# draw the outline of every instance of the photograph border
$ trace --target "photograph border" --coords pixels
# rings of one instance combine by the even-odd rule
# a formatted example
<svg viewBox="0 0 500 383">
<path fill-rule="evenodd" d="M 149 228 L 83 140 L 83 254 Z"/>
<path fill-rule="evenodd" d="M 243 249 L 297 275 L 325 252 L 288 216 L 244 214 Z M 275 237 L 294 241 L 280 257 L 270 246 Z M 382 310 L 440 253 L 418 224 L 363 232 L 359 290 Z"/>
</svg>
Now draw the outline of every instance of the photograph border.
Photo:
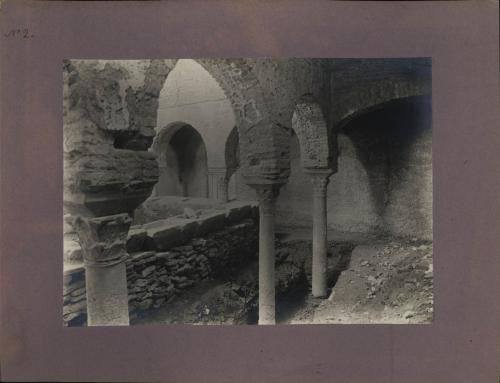
<svg viewBox="0 0 500 383">
<path fill-rule="evenodd" d="M 6 1 L 1 4 L 1 195 L 0 332 L 2 381 L 42 380 L 47 381 L 288 382 L 320 381 L 329 382 L 496 382 L 498 378 L 498 252 L 500 238 L 498 165 L 500 161 L 499 111 L 498 4 L 494 2 L 316 2 L 213 1 L 90 2 Z M 335 58 L 432 57 L 432 112 L 434 251 L 434 323 L 427 325 L 191 326 L 187 325 L 65 328 L 61 325 L 62 298 L 62 59 L 112 59 L 193 58 L 201 57 L 328 57 Z"/>
</svg>

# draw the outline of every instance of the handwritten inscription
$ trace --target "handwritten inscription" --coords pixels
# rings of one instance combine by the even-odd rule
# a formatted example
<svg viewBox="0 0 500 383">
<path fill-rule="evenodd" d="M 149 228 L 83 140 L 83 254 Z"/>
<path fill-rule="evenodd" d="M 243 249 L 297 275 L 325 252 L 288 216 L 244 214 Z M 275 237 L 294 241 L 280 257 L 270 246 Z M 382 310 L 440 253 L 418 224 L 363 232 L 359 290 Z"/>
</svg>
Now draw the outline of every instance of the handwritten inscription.
<svg viewBox="0 0 500 383">
<path fill-rule="evenodd" d="M 30 39 L 34 37 L 34 34 L 31 33 L 28 28 L 21 29 L 19 28 L 17 29 L 12 29 L 8 32 L 4 34 L 4 38 L 9 38 Z"/>
</svg>

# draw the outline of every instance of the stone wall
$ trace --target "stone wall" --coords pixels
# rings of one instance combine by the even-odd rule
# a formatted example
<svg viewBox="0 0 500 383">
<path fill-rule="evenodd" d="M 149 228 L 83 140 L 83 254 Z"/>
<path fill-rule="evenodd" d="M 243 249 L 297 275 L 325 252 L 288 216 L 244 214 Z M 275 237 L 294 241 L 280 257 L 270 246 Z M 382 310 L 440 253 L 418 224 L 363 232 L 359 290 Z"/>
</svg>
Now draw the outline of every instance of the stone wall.
<svg viewBox="0 0 500 383">
<path fill-rule="evenodd" d="M 169 303 L 184 290 L 203 280 L 229 273 L 247 263 L 256 259 L 258 248 L 258 226 L 254 217 L 246 219 L 239 223 L 224 227 L 222 230 L 206 234 L 203 238 L 189 238 L 183 244 L 160 251 L 151 250 L 151 243 L 144 239 L 139 246 L 136 239 L 132 240 L 133 234 L 129 237 L 128 250 L 130 255 L 126 262 L 129 306 L 131 321 L 145 310 L 157 308 Z M 85 272 L 83 267 L 78 267 L 64 272 L 63 309 L 64 324 L 68 326 L 81 325 L 86 322 Z"/>
<path fill-rule="evenodd" d="M 168 60 L 66 60 L 63 69 L 63 116 L 64 138 L 63 142 L 64 160 L 64 207 L 66 212 L 76 215 L 93 216 L 97 217 L 132 211 L 149 196 L 158 178 L 158 168 L 154 155 L 147 151 L 155 135 L 156 116 L 159 92 L 174 63 Z"/>
<path fill-rule="evenodd" d="M 331 116 L 332 124 L 336 132 L 340 129 L 339 123 L 343 124 L 350 118 L 378 105 L 394 100 L 413 96 L 431 94 L 431 60 L 427 58 L 408 58 L 392 59 L 334 59 L 330 61 L 331 81 L 331 106 Z"/>
<path fill-rule="evenodd" d="M 383 232 L 403 237 L 410 236 L 432 241 L 432 135 L 429 97 L 419 97 L 394 104 L 382 110 L 374 111 L 360 117 L 348 124 L 339 136 L 339 172 L 331 176 L 328 192 L 328 216 L 329 226 L 337 230 L 355 232 Z"/>
<path fill-rule="evenodd" d="M 384 232 L 399 236 L 412 236 L 432 240 L 432 141 L 430 97 L 420 96 L 395 103 L 380 110 L 368 113 L 353 120 L 343 129 L 338 138 L 339 155 L 338 162 L 338 171 L 330 177 L 327 199 L 328 203 L 328 227 L 339 231 L 367 233 Z M 307 175 L 303 172 L 300 158 L 301 154 L 297 138 L 292 136 L 291 155 L 291 174 L 288 183 L 282 187 L 277 203 L 277 223 L 282 226 L 305 227 L 312 227 L 312 185 Z"/>
<path fill-rule="evenodd" d="M 224 68 L 223 61 L 211 60 L 178 60 L 174 68 L 169 75 L 160 94 L 157 126 L 158 138 L 154 147 L 157 152 L 160 166 L 160 182 L 156 189 L 156 195 L 175 194 L 164 192 L 162 170 L 168 143 L 163 140 L 164 134 L 174 128 L 176 123 L 183 122 L 191 125 L 200 133 L 206 146 L 209 172 L 209 186 L 214 183 L 211 179 L 213 173 L 227 171 L 228 177 L 234 172 L 224 155 L 231 130 L 236 126 L 238 132 L 238 108 L 233 98 L 236 89 L 220 88 L 223 84 L 216 81 L 218 71 Z M 292 115 L 298 102 L 303 95 L 310 94 L 320 101 L 322 107 L 326 112 L 328 107 L 329 87 L 328 75 L 323 59 L 244 59 L 258 82 L 251 87 L 258 90 L 265 98 L 270 121 L 267 126 L 249 129 L 248 138 L 253 142 L 263 134 L 260 130 L 274 130 L 273 139 L 265 139 L 258 145 L 260 150 L 265 150 L 267 156 L 274 154 L 273 164 L 281 163 L 284 178 L 288 175 L 288 155 L 290 142 L 289 138 L 292 127 Z M 233 179 L 233 189 L 239 198 L 247 199 L 248 191 L 243 178 L 238 176 Z M 321 132 L 319 145 L 311 145 L 315 148 L 326 146 L 328 132 Z M 211 187 L 209 196 L 213 197 L 217 192 Z M 236 161 L 240 165 L 246 160 L 242 157 Z M 274 148 L 270 151 L 264 147 L 271 144 Z M 311 140 L 316 132 L 312 132 L 307 138 Z M 328 112 L 324 117 L 328 120 Z M 326 152 L 324 158 L 329 156 Z"/>
</svg>

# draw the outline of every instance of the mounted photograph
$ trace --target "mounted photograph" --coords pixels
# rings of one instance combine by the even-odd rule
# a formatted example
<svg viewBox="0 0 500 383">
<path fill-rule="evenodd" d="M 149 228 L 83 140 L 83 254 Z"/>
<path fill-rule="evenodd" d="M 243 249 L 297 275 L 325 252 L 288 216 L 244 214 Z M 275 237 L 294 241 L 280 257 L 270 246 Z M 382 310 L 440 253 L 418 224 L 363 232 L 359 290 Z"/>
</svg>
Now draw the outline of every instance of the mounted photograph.
<svg viewBox="0 0 500 383">
<path fill-rule="evenodd" d="M 133 60 L 67 59 L 62 63 L 63 93 L 64 211 L 63 298 L 62 325 L 67 326 L 118 326 L 160 324 L 223 325 L 326 324 L 432 324 L 433 309 L 432 61 L 427 57 L 410 58 L 289 58 L 153 59 Z"/>
</svg>

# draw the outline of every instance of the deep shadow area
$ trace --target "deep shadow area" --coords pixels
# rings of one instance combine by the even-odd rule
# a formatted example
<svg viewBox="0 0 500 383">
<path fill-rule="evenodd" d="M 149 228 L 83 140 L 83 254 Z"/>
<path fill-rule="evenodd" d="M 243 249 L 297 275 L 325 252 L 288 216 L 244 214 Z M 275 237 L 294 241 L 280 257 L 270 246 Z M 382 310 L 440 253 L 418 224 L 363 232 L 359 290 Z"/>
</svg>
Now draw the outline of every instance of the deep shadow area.
<svg viewBox="0 0 500 383">
<path fill-rule="evenodd" d="M 182 196 L 192 196 L 207 197 L 207 177 L 208 173 L 206 149 L 201 136 L 195 129 L 188 125 L 185 125 L 174 134 L 170 141 L 169 146 L 174 153 L 166 158 L 170 158 L 175 154 L 177 169 L 177 176 L 182 192 Z M 167 167 L 170 165 L 167 161 Z"/>
<path fill-rule="evenodd" d="M 276 319 L 277 323 L 281 323 L 286 322 L 295 317 L 299 311 L 300 311 L 311 302 L 319 304 L 324 298 L 315 298 L 311 296 L 312 268 L 312 254 L 311 249 L 312 243 L 308 241 L 299 240 L 282 243 L 278 242 L 278 249 L 286 249 L 289 253 L 289 258 L 294 259 L 300 259 L 303 265 L 303 274 L 294 288 L 289 290 L 284 294 L 277 294 L 276 299 Z M 327 272 L 328 294 L 330 294 L 336 283 L 340 275 L 349 268 L 352 252 L 355 247 L 354 243 L 341 241 L 339 242 L 330 241 L 328 245 Z M 286 234 L 281 233 L 278 238 L 286 238 Z"/>
<path fill-rule="evenodd" d="M 409 219 L 421 223 L 429 221 L 427 214 L 431 214 L 425 209 L 418 209 L 417 206 L 426 206 L 428 197 L 426 185 L 431 164 L 431 96 L 415 96 L 392 101 L 362 112 L 349 120 L 342 128 L 340 133 L 348 137 L 355 148 L 357 158 L 363 166 L 368 177 L 370 196 L 378 221 L 376 228 L 378 232 L 390 232 L 392 227 L 397 227 L 398 223 L 393 221 Z M 425 224 L 421 224 L 417 231 L 429 231 Z M 403 198 L 405 194 L 411 194 L 411 199 Z M 400 236 L 405 233 L 393 233 Z"/>
</svg>

